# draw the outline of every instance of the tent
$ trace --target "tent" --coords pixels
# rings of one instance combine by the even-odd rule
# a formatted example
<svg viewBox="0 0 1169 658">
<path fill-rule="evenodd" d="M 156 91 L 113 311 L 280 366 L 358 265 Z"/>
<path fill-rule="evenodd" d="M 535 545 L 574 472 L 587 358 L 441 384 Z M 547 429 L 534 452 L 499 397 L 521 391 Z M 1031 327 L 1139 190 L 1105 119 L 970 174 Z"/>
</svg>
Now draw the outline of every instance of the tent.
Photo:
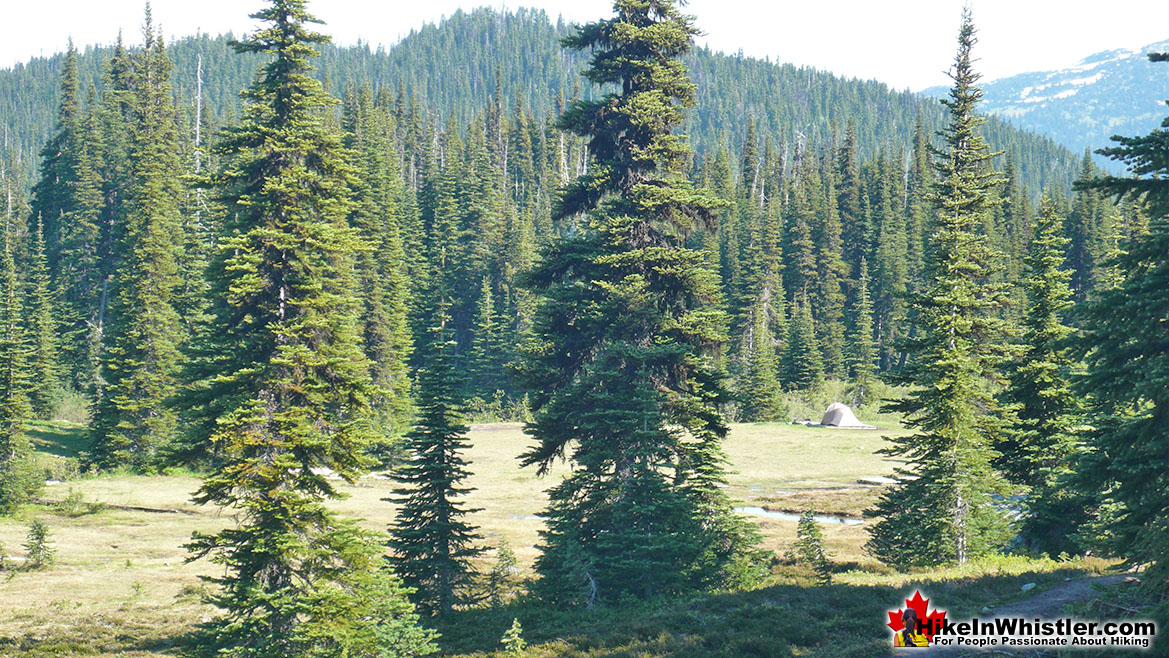
<svg viewBox="0 0 1169 658">
<path fill-rule="evenodd" d="M 821 424 L 823 426 L 845 429 L 877 429 L 873 426 L 862 424 L 856 417 L 849 407 L 839 402 L 835 402 L 828 407 L 822 419 Z"/>
</svg>

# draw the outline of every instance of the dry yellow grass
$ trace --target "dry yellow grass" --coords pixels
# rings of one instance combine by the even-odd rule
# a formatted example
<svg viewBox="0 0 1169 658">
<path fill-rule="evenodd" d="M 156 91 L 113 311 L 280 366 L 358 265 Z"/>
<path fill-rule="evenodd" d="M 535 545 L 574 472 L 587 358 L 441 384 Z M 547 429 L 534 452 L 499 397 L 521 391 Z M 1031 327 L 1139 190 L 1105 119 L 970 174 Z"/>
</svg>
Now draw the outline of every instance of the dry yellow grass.
<svg viewBox="0 0 1169 658">
<path fill-rule="evenodd" d="M 48 524 L 57 554 L 56 564 L 42 572 L 20 572 L 8 580 L 0 579 L 0 639 L 0 655 L 55 654 L 156 655 L 210 610 L 197 601 L 198 575 L 212 573 L 215 567 L 205 562 L 187 563 L 183 545 L 194 531 L 213 531 L 233 521 L 230 515 L 216 508 L 194 506 L 189 498 L 200 482 L 192 477 L 128 475 L 85 479 L 46 487 L 44 498 L 63 499 L 72 487 L 89 501 L 180 510 L 172 514 L 112 509 L 72 518 L 53 508 L 31 505 L 16 516 L 0 520 L 0 542 L 11 556 L 21 557 L 26 525 L 34 516 Z M 811 505 L 828 512 L 856 513 L 873 494 L 873 488 L 855 484 L 858 477 L 890 474 L 893 464 L 876 453 L 889 431 L 845 431 L 776 424 L 736 425 L 725 447 L 733 469 L 728 493 L 746 504 L 793 510 Z M 481 509 L 469 519 L 481 527 L 485 543 L 493 545 L 506 538 L 524 564 L 531 564 L 542 522 L 534 516 L 545 506 L 545 490 L 567 471 L 560 464 L 545 478 L 536 478 L 533 468 L 521 469 L 517 457 L 529 443 L 517 424 L 476 425 L 471 432 L 472 487 L 467 505 Z M 381 500 L 391 495 L 394 482 L 374 477 L 341 488 L 349 497 L 335 503 L 336 510 L 361 519 L 371 529 L 384 529 L 393 517 L 394 506 Z M 859 549 L 865 538 L 864 527 L 829 524 L 824 527 L 826 546 L 838 561 L 868 562 Z M 767 547 L 782 553 L 794 538 L 795 522 L 760 518 Z"/>
</svg>

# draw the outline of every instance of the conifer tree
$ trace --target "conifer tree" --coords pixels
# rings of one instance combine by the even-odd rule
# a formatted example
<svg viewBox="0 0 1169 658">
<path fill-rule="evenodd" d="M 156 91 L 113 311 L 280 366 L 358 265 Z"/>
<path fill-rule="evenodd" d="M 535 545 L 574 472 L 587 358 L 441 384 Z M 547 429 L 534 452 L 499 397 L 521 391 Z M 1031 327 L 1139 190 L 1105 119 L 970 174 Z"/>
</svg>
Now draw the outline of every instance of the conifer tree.
<svg viewBox="0 0 1169 658">
<path fill-rule="evenodd" d="M 1012 302 L 1007 311 L 1007 315 L 1013 323 L 1018 321 L 1018 315 L 1025 307 L 1023 302 L 1024 294 L 1022 282 L 1024 278 L 1025 260 L 1028 254 L 1028 247 L 1032 225 L 1032 211 L 1027 191 L 1019 180 L 1019 174 L 1013 153 L 1008 153 L 1002 188 L 1003 203 L 999 206 L 1001 210 L 999 217 L 1000 225 L 995 228 L 998 239 L 998 249 L 1004 256 L 1004 266 L 1000 275 L 1001 280 L 1012 287 Z"/>
<path fill-rule="evenodd" d="M 465 508 L 459 499 L 474 490 L 463 485 L 470 472 L 463 454 L 469 446 L 466 439 L 464 388 L 455 363 L 455 345 L 446 308 L 446 294 L 439 293 L 424 365 L 418 374 L 418 424 L 407 436 L 408 461 L 394 475 L 404 486 L 395 490 L 400 507 L 390 530 L 390 561 L 396 574 L 415 591 L 414 597 L 420 609 L 439 616 L 449 614 L 455 605 L 469 601 L 475 571 L 471 561 L 484 551 L 473 543 L 481 537 L 464 518 L 476 510 Z"/>
<path fill-rule="evenodd" d="M 523 630 L 518 618 L 513 618 L 512 624 L 502 637 L 500 643 L 503 645 L 506 655 L 517 657 L 522 656 L 527 645 L 522 636 Z"/>
<path fill-rule="evenodd" d="M 1065 226 L 1065 233 L 1068 239 L 1067 265 L 1072 274 L 1070 283 L 1073 293 L 1073 301 L 1079 303 L 1089 298 L 1094 291 L 1098 270 L 1103 264 L 1099 247 L 1109 236 L 1101 235 L 1107 203 L 1100 191 L 1091 186 L 1092 181 L 1099 177 L 1101 172 L 1093 161 L 1089 152 L 1085 152 L 1080 171 L 1076 181 L 1077 192 Z"/>
<path fill-rule="evenodd" d="M 972 69 L 971 50 L 977 39 L 969 11 L 964 9 L 957 56 L 950 74 L 954 84 L 945 103 L 951 112 L 948 124 L 939 134 L 946 146 L 935 151 L 938 176 L 933 198 L 939 214 L 930 247 L 929 278 L 922 293 L 915 297 L 917 336 L 907 342 L 910 360 L 896 381 L 919 386 L 904 399 L 886 407 L 904 413 L 913 434 L 895 439 L 886 454 L 907 460 L 909 467 L 896 469 L 900 480 L 886 491 L 871 514 L 878 517 L 866 548 L 881 560 L 899 566 L 963 562 L 997 548 L 1005 539 L 1005 522 L 990 502 L 992 493 L 1004 493 L 1003 484 L 991 466 L 1004 421 L 994 398 L 1001 381 L 996 372 L 1006 358 L 1006 326 L 996 317 L 1006 294 L 1002 286 L 989 283 L 999 260 L 983 230 L 1000 178 L 988 165 L 993 156 L 978 130 L 984 120 L 974 112 L 982 93 L 977 86 L 978 74 Z"/>
<path fill-rule="evenodd" d="M 1045 193 L 1035 226 L 1028 256 L 1026 289 L 1028 304 L 1024 318 L 1023 352 L 1010 377 L 1009 401 L 1016 405 L 1017 422 L 1000 445 L 998 467 L 1012 482 L 1029 487 L 1028 512 L 1021 533 L 1032 549 L 1055 556 L 1062 552 L 1075 553 L 1077 548 L 1070 539 L 1072 532 L 1084 523 L 1084 503 L 1081 496 L 1067 486 L 1074 454 L 1078 446 L 1075 428 L 1080 424 L 1079 401 L 1070 386 L 1073 366 L 1065 340 L 1072 331 L 1063 321 L 1071 306 L 1070 273 L 1063 269 L 1067 240 L 1063 235 L 1063 220 L 1053 200 Z"/>
<path fill-rule="evenodd" d="M 736 192 L 732 177 L 730 158 L 727 145 L 723 143 L 710 160 L 707 174 L 708 188 L 724 205 L 718 209 L 718 225 L 716 234 L 719 245 L 720 265 L 718 271 L 723 293 L 729 300 L 742 286 L 741 239 L 739 233 L 739 228 L 734 218 L 734 204 Z"/>
<path fill-rule="evenodd" d="M 911 293 L 920 289 L 924 278 L 927 236 L 932 232 L 932 208 L 929 197 L 930 188 L 933 181 L 933 169 L 930 161 L 928 136 L 919 109 L 912 144 L 911 163 L 907 185 L 907 209 L 906 224 L 907 268 L 909 279 L 909 289 Z"/>
<path fill-rule="evenodd" d="M 101 469 L 124 465 L 140 469 L 157 467 L 158 451 L 175 437 L 176 419 L 168 399 L 177 391 L 183 328 L 175 307 L 182 284 L 179 264 L 185 244 L 180 213 L 184 192 L 178 175 L 183 171 L 170 83 L 171 66 L 161 35 L 155 33 L 148 6 L 144 29 L 145 47 L 136 64 L 132 112 L 131 183 L 129 187 L 121 260 L 118 271 L 101 375 L 105 381 L 97 406 L 92 430 L 93 440 L 87 462 Z"/>
<path fill-rule="evenodd" d="M 182 402 L 194 425 L 194 440 L 206 442 L 214 466 L 193 499 L 234 509 L 238 523 L 215 534 L 196 533 L 188 546 L 194 558 L 208 557 L 224 569 L 209 580 L 219 587 L 210 599 L 224 614 L 205 624 L 204 649 L 219 656 L 409 656 L 432 652 L 431 633 L 421 630 L 403 589 L 383 568 L 377 537 L 329 510 L 324 501 L 342 496 L 322 468 L 351 483 L 366 470 L 364 451 L 372 435 L 368 365 L 359 347 L 353 268 L 360 239 L 348 225 L 352 176 L 339 134 L 323 116 L 334 101 L 311 75 L 310 60 L 328 37 L 305 27 L 318 21 L 307 12 L 304 0 L 274 0 L 252 17 L 265 25 L 234 46 L 237 52 L 269 55 L 255 83 L 244 94 L 245 106 L 240 124 L 227 128 L 215 150 L 223 161 L 209 182 L 226 209 L 209 272 L 212 299 L 208 327 L 201 338 L 191 372 L 196 378 Z"/>
<path fill-rule="evenodd" d="M 501 539 L 496 549 L 496 559 L 488 576 L 486 587 L 487 592 L 486 597 L 492 606 L 497 606 L 509 599 L 515 591 L 520 570 L 517 556 L 506 539 Z"/>
<path fill-rule="evenodd" d="M 387 108 L 376 105 L 369 87 L 363 86 L 351 105 L 346 108 L 347 140 L 354 156 L 359 174 L 355 187 L 356 202 L 350 221 L 369 247 L 358 254 L 357 269 L 362 302 L 362 333 L 364 350 L 370 361 L 372 380 L 379 390 L 373 401 L 379 427 L 386 436 L 401 435 L 410 414 L 410 382 L 408 361 L 413 351 L 413 340 L 409 328 L 408 310 L 411 303 L 406 260 L 400 223 L 401 183 L 393 141 L 393 123 Z"/>
<path fill-rule="evenodd" d="M 785 351 L 782 358 L 783 384 L 788 390 L 799 391 L 814 391 L 823 383 L 824 372 L 819 347 L 815 337 L 812 314 L 809 301 L 806 294 L 800 293 L 796 300 L 791 320 L 789 324 L 790 332 Z"/>
<path fill-rule="evenodd" d="M 806 510 L 801 515 L 798 522 L 796 547 L 799 560 L 806 565 L 811 567 L 816 573 L 820 585 L 827 585 L 831 584 L 832 569 L 823 545 L 822 531 L 815 517 L 814 511 Z"/>
<path fill-rule="evenodd" d="M 741 419 L 750 422 L 761 422 L 777 420 L 781 412 L 780 386 L 777 376 L 775 343 L 765 304 L 760 299 L 752 309 L 750 342 L 748 346 L 747 364 L 740 393 L 742 404 Z"/>
<path fill-rule="evenodd" d="M 846 371 L 844 311 L 846 302 L 844 287 L 850 268 L 841 257 L 842 249 L 841 228 L 836 207 L 836 196 L 831 175 L 825 175 L 822 192 L 816 196 L 819 219 L 813 235 L 816 244 L 817 268 L 815 303 L 818 335 L 826 373 L 834 377 L 845 377 Z"/>
<path fill-rule="evenodd" d="M 901 172 L 883 151 L 875 163 L 875 193 L 873 197 L 873 226 L 874 232 L 872 260 L 873 266 L 873 309 L 879 360 L 883 370 L 891 370 L 900 365 L 901 342 L 905 335 L 907 281 L 906 254 L 907 249 L 902 197 Z"/>
<path fill-rule="evenodd" d="M 850 373 L 853 383 L 853 406 L 862 406 L 872 400 L 871 386 L 876 376 L 876 347 L 873 335 L 873 318 L 869 290 L 870 283 L 867 262 L 862 256 L 860 270 L 860 277 L 856 284 L 856 305 L 854 311 L 854 329 L 850 344 L 851 348 L 850 359 Z"/>
<path fill-rule="evenodd" d="M 70 41 L 61 77 L 60 104 L 54 133 L 43 149 L 39 179 L 33 190 L 31 217 L 41 224 L 45 246 L 45 257 L 52 286 L 59 291 L 62 305 L 59 311 L 63 348 L 61 358 L 66 370 L 68 383 L 83 391 L 90 390 L 96 370 L 96 337 L 90 329 L 93 319 L 86 311 L 97 298 L 98 279 L 96 234 L 103 202 L 100 177 L 97 168 L 97 131 L 92 119 L 92 107 L 88 118 L 82 115 L 79 93 L 77 52 Z"/>
<path fill-rule="evenodd" d="M 1164 523 L 1169 505 L 1169 462 L 1164 421 L 1169 413 L 1169 348 L 1165 333 L 1165 318 L 1169 316 L 1169 174 L 1163 155 L 1169 145 L 1169 132 L 1159 128 L 1144 136 L 1115 138 L 1116 144 L 1099 152 L 1129 167 L 1129 176 L 1102 175 L 1086 186 L 1126 202 L 1139 201 L 1147 207 L 1150 220 L 1147 231 L 1133 236 L 1118 260 L 1123 279 L 1116 288 L 1102 291 L 1098 301 L 1089 303 L 1082 324 L 1082 340 L 1077 341 L 1077 355 L 1084 357 L 1085 375 L 1078 381 L 1078 389 L 1090 396 L 1092 429 L 1086 432 L 1084 450 L 1076 466 L 1079 491 L 1097 498 L 1101 512 L 1099 522 L 1106 549 L 1134 564 L 1148 565 L 1143 578 L 1153 591 L 1163 593 L 1169 588 L 1169 527 Z M 1169 62 L 1169 53 L 1150 54 L 1153 62 Z"/>
<path fill-rule="evenodd" d="M 468 186 L 463 158 L 463 143 L 460 138 L 458 125 L 451 119 L 442 137 L 441 161 L 434 164 L 435 171 L 426 177 L 428 181 L 433 180 L 432 201 L 423 211 L 429 271 L 427 277 L 432 290 L 445 290 L 450 297 L 449 313 L 455 318 L 456 340 L 460 334 L 459 330 L 460 318 L 465 323 L 462 293 L 467 292 L 462 284 L 467 280 L 468 264 L 464 247 L 467 243 L 465 219 L 466 193 Z M 416 335 L 421 343 L 435 322 L 433 315 L 434 305 L 423 305 L 423 312 L 416 315 Z"/>
<path fill-rule="evenodd" d="M 95 92 L 91 87 L 89 96 L 91 106 L 77 134 L 74 178 L 70 208 L 63 214 L 61 225 L 57 230 L 57 260 L 55 265 L 49 256 L 50 276 L 61 300 L 62 359 L 70 386 L 94 395 L 98 387 L 99 356 L 101 352 L 104 302 L 109 297 L 108 272 L 102 260 L 110 262 L 122 251 L 102 236 L 103 215 L 108 211 L 101 172 L 105 137 L 94 106 Z M 46 235 L 46 253 L 50 243 Z"/>
<path fill-rule="evenodd" d="M 28 396 L 31 387 L 29 365 L 30 350 L 23 324 L 20 289 L 13 258 L 13 217 L 6 215 L 3 232 L 3 251 L 0 255 L 0 514 L 6 514 L 36 495 L 43 483 L 43 478 L 38 476 L 33 460 L 31 444 L 24 427 L 33 413 Z"/>
<path fill-rule="evenodd" d="M 78 54 L 70 39 L 61 75 L 58 112 L 53 135 L 46 143 L 41 153 L 40 177 L 33 189 L 32 206 L 32 217 L 42 217 L 50 271 L 55 272 L 61 253 L 61 228 L 65 221 L 63 216 L 73 210 L 73 188 L 77 181 L 77 164 L 81 115 L 78 84 Z"/>
<path fill-rule="evenodd" d="M 484 400 L 489 400 L 503 385 L 502 379 L 504 359 L 502 353 L 501 335 L 502 329 L 499 325 L 490 278 L 485 276 L 481 285 L 479 302 L 476 314 L 474 340 L 470 357 L 470 369 L 472 380 L 469 388 L 470 394 Z"/>
<path fill-rule="evenodd" d="M 615 89 L 597 101 L 577 101 L 561 118 L 561 126 L 587 138 L 595 164 L 564 190 L 555 214 L 566 226 L 529 277 L 529 284 L 543 296 L 525 369 L 533 400 L 534 421 L 526 427 L 537 443 L 522 459 L 543 473 L 558 457 L 572 460 L 573 474 L 552 488 L 537 570 L 542 595 L 566 603 L 611 602 L 623 594 L 644 597 L 724 582 L 751 539 L 717 485 L 723 478 L 719 445 L 728 431 L 718 407 L 727 397 L 710 355 L 725 339 L 726 315 L 710 307 L 718 295 L 703 252 L 685 247 L 687 239 L 699 229 L 713 230 L 719 200 L 692 187 L 682 173 L 690 149 L 673 130 L 696 97 L 680 57 L 690 49 L 695 28 L 670 0 L 617 0 L 614 18 L 586 25 L 565 40 L 567 47 L 594 52 L 587 79 Z"/>
<path fill-rule="evenodd" d="M 48 527 L 40 519 L 35 519 L 30 523 L 24 546 L 25 552 L 25 563 L 24 568 L 28 570 L 40 570 L 52 565 L 55 560 L 56 549 L 50 544 Z"/>
<path fill-rule="evenodd" d="M 28 325 L 31 351 L 30 358 L 30 369 L 31 386 L 29 394 L 34 415 L 41 419 L 49 419 L 53 413 L 60 384 L 59 347 L 56 305 L 49 277 L 45 252 L 42 223 L 38 220 L 33 240 L 30 268 L 28 278 Z"/>
<path fill-rule="evenodd" d="M 820 184 L 809 158 L 805 155 L 801 160 L 799 179 L 790 193 L 788 228 L 784 233 L 783 256 L 785 260 L 784 281 L 793 300 L 801 294 L 809 295 L 815 292 L 813 287 L 817 277 L 815 244 L 812 238 L 812 227 L 818 223 L 817 210 L 815 199 Z"/>
<path fill-rule="evenodd" d="M 843 254 L 844 259 L 852 269 L 851 277 L 859 277 L 859 266 L 861 258 L 869 251 L 867 241 L 870 230 L 867 225 L 867 215 L 863 212 L 862 201 L 862 183 L 857 152 L 855 122 L 850 118 L 845 134 L 844 140 L 837 152 L 837 203 L 840 220 Z"/>
</svg>

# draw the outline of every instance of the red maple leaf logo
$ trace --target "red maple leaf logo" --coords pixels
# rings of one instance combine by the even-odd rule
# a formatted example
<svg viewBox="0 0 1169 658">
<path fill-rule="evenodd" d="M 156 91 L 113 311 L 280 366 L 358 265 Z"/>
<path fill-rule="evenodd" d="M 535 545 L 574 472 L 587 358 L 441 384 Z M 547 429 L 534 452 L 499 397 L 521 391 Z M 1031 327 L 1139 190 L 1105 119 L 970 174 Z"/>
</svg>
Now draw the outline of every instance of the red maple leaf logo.
<svg viewBox="0 0 1169 658">
<path fill-rule="evenodd" d="M 913 609 L 917 613 L 917 617 L 922 623 L 922 632 L 931 643 L 936 632 L 940 628 L 946 617 L 946 612 L 937 610 L 927 613 L 929 599 L 925 599 L 921 596 L 920 591 L 915 591 L 913 598 L 905 600 L 906 606 Z M 887 625 L 895 632 L 901 631 L 904 627 L 902 616 L 905 609 L 900 607 L 897 611 L 888 611 L 889 621 Z"/>
</svg>

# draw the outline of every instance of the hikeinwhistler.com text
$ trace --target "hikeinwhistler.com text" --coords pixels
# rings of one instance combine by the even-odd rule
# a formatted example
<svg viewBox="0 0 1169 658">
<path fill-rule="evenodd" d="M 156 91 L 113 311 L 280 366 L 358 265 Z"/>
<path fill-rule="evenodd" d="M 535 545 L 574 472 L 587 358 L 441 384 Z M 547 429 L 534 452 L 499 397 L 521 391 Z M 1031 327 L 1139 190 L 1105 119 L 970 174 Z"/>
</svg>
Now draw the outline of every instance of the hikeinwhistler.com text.
<svg viewBox="0 0 1169 658">
<path fill-rule="evenodd" d="M 1053 619 L 1005 617 L 986 620 L 975 618 L 966 621 L 930 620 L 919 624 L 928 632 L 933 631 L 933 645 L 988 648 L 999 647 L 1066 647 L 1130 649 L 1146 649 L 1152 646 L 1156 633 L 1156 622 L 1144 620 L 1089 621 L 1068 618 Z"/>
</svg>

